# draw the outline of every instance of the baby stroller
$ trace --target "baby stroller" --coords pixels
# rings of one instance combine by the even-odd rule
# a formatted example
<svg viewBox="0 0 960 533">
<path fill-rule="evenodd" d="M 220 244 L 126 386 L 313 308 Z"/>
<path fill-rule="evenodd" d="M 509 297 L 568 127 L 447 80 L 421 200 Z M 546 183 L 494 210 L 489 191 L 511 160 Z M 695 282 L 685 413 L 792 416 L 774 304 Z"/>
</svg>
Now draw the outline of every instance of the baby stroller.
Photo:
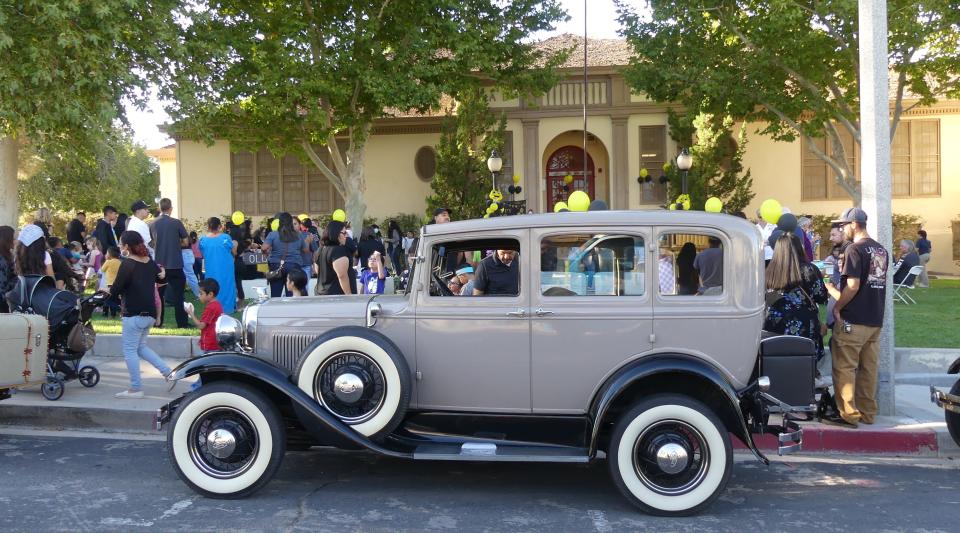
<svg viewBox="0 0 960 533">
<path fill-rule="evenodd" d="M 13 289 L 6 295 L 11 311 L 30 314 L 38 314 L 46 317 L 50 327 L 47 361 L 47 379 L 41 389 L 43 396 L 52 402 L 63 396 L 65 382 L 77 380 L 85 387 L 95 387 L 100 379 L 100 372 L 93 365 L 81 365 L 81 360 L 85 353 L 94 346 L 95 335 L 89 321 L 95 308 L 104 304 L 107 294 L 99 293 L 82 299 L 70 291 L 57 289 L 54 279 L 48 276 L 20 276 Z"/>
</svg>

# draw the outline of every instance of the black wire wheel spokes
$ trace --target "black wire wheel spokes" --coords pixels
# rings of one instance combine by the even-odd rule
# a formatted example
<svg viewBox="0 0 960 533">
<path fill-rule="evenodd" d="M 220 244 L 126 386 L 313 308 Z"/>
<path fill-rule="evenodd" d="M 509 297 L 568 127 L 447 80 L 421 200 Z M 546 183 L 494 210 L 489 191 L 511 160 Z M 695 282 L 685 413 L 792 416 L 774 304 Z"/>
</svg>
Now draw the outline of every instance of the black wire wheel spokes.
<svg viewBox="0 0 960 533">
<path fill-rule="evenodd" d="M 357 424 L 365 422 L 375 416 L 383 405 L 386 394 L 385 378 L 382 370 L 375 360 L 363 353 L 350 351 L 335 354 L 330 357 L 318 368 L 314 381 L 314 394 L 320 403 L 344 422 L 350 424 Z"/>
<path fill-rule="evenodd" d="M 243 474 L 253 465 L 259 451 L 259 439 L 253 423 L 243 412 L 233 408 L 223 406 L 210 409 L 204 412 L 193 421 L 188 434 L 190 455 L 196 466 L 206 474 L 219 479 L 234 478 Z"/>
<path fill-rule="evenodd" d="M 677 496 L 690 492 L 699 486 L 708 472 L 710 461 L 709 447 L 703 434 L 690 424 L 679 420 L 662 420 L 651 425 L 639 435 L 634 445 L 633 456 L 636 473 L 644 485 L 652 491 L 669 496 Z"/>
</svg>

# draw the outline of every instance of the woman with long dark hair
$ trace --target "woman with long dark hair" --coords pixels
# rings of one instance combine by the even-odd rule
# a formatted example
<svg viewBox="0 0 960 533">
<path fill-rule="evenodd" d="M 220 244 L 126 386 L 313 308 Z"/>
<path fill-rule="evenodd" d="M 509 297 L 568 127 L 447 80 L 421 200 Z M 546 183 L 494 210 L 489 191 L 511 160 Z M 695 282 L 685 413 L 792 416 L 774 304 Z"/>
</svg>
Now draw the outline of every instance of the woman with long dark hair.
<svg viewBox="0 0 960 533">
<path fill-rule="evenodd" d="M 47 245 L 41 228 L 33 224 L 26 224 L 20 231 L 16 248 L 15 267 L 16 274 L 21 276 L 44 275 L 54 277 L 52 258 L 47 250 Z"/>
<path fill-rule="evenodd" d="M 5 313 L 9 312 L 9 306 L 5 296 L 13 288 L 16 278 L 14 271 L 14 257 L 13 253 L 14 243 L 14 228 L 4 225 L 0 227 L 0 312 Z"/>
<path fill-rule="evenodd" d="M 121 253 L 125 255 L 118 270 L 116 279 L 109 289 L 111 298 L 120 298 L 122 314 L 122 347 L 130 379 L 130 386 L 127 390 L 117 393 L 115 397 L 123 399 L 132 399 L 143 398 L 142 382 L 140 372 L 140 358 L 146 360 L 165 376 L 172 370 L 146 343 L 151 327 L 159 324 L 158 308 L 161 304 L 155 285 L 165 277 L 163 269 L 152 260 L 141 235 L 135 231 L 126 231 L 121 235 L 120 244 Z"/>
<path fill-rule="evenodd" d="M 824 353 L 818 305 L 827 303 L 827 292 L 817 267 L 805 261 L 806 254 L 799 237 L 792 233 L 781 233 L 775 242 L 773 257 L 766 269 L 766 281 L 768 308 L 763 329 L 774 333 L 804 336 L 814 341 L 819 359 Z"/>
<path fill-rule="evenodd" d="M 681 248 L 676 260 L 677 270 L 677 295 L 696 295 L 699 288 L 699 274 L 697 270 L 694 266 L 694 262 L 697 254 L 696 247 L 692 242 L 685 242 Z"/>
<path fill-rule="evenodd" d="M 396 219 L 391 219 L 388 224 L 387 237 L 388 247 L 387 251 L 391 260 L 395 272 L 399 273 L 404 269 L 405 263 L 403 259 L 404 253 L 402 246 L 403 234 L 399 225 Z M 365 265 L 365 262 L 361 262 L 361 265 Z"/>
<path fill-rule="evenodd" d="M 223 308 L 223 314 L 231 314 L 236 309 L 236 281 L 234 259 L 237 252 L 237 243 L 228 235 L 222 232 L 222 223 L 218 217 L 211 217 L 207 222 L 208 233 L 199 240 L 199 247 L 203 256 L 205 271 L 204 279 L 211 278 L 216 280 L 220 287 L 217 297 Z"/>
<path fill-rule="evenodd" d="M 318 252 L 316 262 L 318 275 L 316 293 L 320 295 L 329 295 L 352 294 L 350 279 L 351 263 L 351 258 L 345 247 L 347 232 L 342 222 L 332 221 L 328 224 L 324 237 L 323 245 Z"/>
<path fill-rule="evenodd" d="M 272 298 L 280 296 L 285 292 L 287 280 L 287 275 L 290 271 L 303 268 L 303 256 L 310 251 L 304 233 L 296 231 L 293 225 L 293 218 L 290 213 L 284 212 L 278 215 L 278 229 L 267 235 L 262 246 L 263 253 L 267 255 L 268 268 L 270 272 L 280 270 L 281 274 L 278 278 L 269 280 Z M 288 290 L 286 292 L 287 297 L 291 295 Z"/>
</svg>

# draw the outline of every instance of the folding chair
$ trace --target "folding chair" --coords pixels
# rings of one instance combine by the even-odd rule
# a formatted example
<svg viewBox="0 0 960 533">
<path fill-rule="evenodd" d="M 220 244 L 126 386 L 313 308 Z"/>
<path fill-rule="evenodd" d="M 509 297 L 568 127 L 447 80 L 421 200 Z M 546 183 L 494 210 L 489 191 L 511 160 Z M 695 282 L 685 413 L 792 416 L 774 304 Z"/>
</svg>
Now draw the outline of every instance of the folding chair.
<svg viewBox="0 0 960 533">
<path fill-rule="evenodd" d="M 899 301 L 908 305 L 917 303 L 906 291 L 906 289 L 913 290 L 916 286 L 916 281 L 919 274 L 923 272 L 924 266 L 918 265 L 910 268 L 907 274 L 899 284 L 895 284 L 895 289 L 893 297 L 894 301 Z M 909 281 L 909 285 L 905 282 Z"/>
</svg>

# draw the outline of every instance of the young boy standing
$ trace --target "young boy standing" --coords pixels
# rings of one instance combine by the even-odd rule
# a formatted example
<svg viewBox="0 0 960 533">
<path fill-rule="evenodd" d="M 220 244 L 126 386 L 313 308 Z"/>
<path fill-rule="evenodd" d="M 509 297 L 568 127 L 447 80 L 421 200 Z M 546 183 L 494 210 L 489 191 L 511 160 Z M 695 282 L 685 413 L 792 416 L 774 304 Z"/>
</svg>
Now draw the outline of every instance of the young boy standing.
<svg viewBox="0 0 960 533">
<path fill-rule="evenodd" d="M 119 247 L 111 246 L 106 250 L 106 259 L 100 268 L 101 280 L 100 290 L 108 290 L 113 284 L 117 276 L 118 271 L 121 264 Z M 114 297 L 109 297 L 105 303 L 103 312 L 105 316 L 116 317 L 119 311 L 119 301 Z"/>
<path fill-rule="evenodd" d="M 196 318 L 192 305 L 187 308 L 188 317 L 194 325 L 200 329 L 200 348 L 204 353 L 218 350 L 219 346 L 216 339 L 215 326 L 217 319 L 223 315 L 223 308 L 217 298 L 220 288 L 218 282 L 212 278 L 207 278 L 199 282 L 199 301 L 206 305 L 200 319 Z"/>
</svg>

